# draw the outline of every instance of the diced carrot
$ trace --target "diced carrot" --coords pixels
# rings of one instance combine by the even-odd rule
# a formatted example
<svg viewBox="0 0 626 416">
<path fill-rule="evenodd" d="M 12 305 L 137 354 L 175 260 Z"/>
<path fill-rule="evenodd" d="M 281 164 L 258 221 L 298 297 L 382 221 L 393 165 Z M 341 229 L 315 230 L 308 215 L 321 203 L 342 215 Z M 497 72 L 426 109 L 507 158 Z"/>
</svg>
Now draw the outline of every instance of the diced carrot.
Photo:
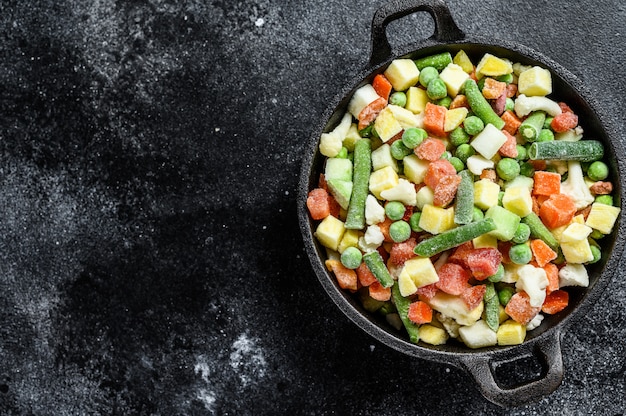
<svg viewBox="0 0 626 416">
<path fill-rule="evenodd" d="M 444 129 L 445 115 L 447 111 L 446 107 L 441 106 L 428 102 L 425 107 L 424 112 L 424 116 L 423 125 L 425 130 L 429 133 L 435 136 L 440 137 L 445 137 L 446 133 Z"/>
<path fill-rule="evenodd" d="M 502 263 L 505 264 L 511 264 L 512 262 L 510 259 L 509 253 L 512 246 L 512 242 L 508 241 L 498 241 L 498 251 L 501 253 L 502 257 Z"/>
<path fill-rule="evenodd" d="M 493 182 L 497 182 L 497 174 L 495 169 L 483 169 L 480 175 L 480 179 L 488 179 Z"/>
<path fill-rule="evenodd" d="M 501 96 L 506 90 L 506 83 L 504 82 L 498 81 L 490 77 L 485 78 L 485 79 L 482 91 L 483 96 L 487 99 L 495 99 Z"/>
<path fill-rule="evenodd" d="M 393 136 L 388 140 L 387 140 L 386 144 L 390 145 L 394 143 L 396 141 L 401 139 L 404 132 L 404 130 L 402 130 Z"/>
<path fill-rule="evenodd" d="M 536 195 L 543 195 L 548 196 L 560 193 L 561 180 L 561 176 L 559 173 L 546 171 L 535 171 L 533 178 L 534 181 L 533 192 Z"/>
<path fill-rule="evenodd" d="M 459 185 L 461 181 L 461 177 L 458 175 L 450 175 L 442 178 L 437 185 L 434 190 L 434 194 L 433 205 L 438 206 L 444 207 L 451 203 L 454 199 Z"/>
<path fill-rule="evenodd" d="M 519 118 L 514 112 L 510 110 L 506 110 L 501 116 L 501 118 L 505 123 L 503 130 L 507 132 L 512 135 L 516 134 L 522 122 Z"/>
<path fill-rule="evenodd" d="M 466 96 L 462 94 L 458 94 L 451 102 L 449 106 L 449 109 L 453 109 L 462 107 L 470 109 L 469 103 Z"/>
<path fill-rule="evenodd" d="M 365 128 L 371 124 L 376 118 L 380 112 L 384 109 L 387 104 L 387 100 L 381 97 L 370 103 L 364 108 L 361 111 L 358 116 L 358 129 L 361 130 Z"/>
<path fill-rule="evenodd" d="M 413 206 L 409 205 L 410 206 L 405 206 L 405 213 L 402 219 L 403 220 L 408 222 L 413 214 L 414 208 Z"/>
<path fill-rule="evenodd" d="M 558 104 L 560 108 L 563 113 L 567 112 L 572 113 L 574 112 L 569 106 L 567 103 L 563 102 L 558 102 Z"/>
<path fill-rule="evenodd" d="M 426 300 L 432 299 L 436 294 L 439 290 L 436 286 L 435 282 L 433 284 L 422 286 L 418 288 L 417 292 L 419 299 Z"/>
<path fill-rule="evenodd" d="M 444 159 L 439 159 L 429 163 L 424 179 L 424 183 L 430 188 L 434 190 L 441 179 L 446 176 L 452 175 L 456 175 L 456 170 L 452 164 L 448 160 Z"/>
<path fill-rule="evenodd" d="M 529 162 L 535 170 L 546 170 L 547 166 L 547 164 L 545 160 L 542 160 L 539 159 L 535 160 L 528 160 L 528 164 Z"/>
<path fill-rule="evenodd" d="M 505 130 L 502 130 L 502 132 L 507 138 L 506 142 L 500 147 L 498 151 L 501 156 L 512 158 L 516 158 L 518 155 L 517 144 L 517 140 L 512 134 Z"/>
<path fill-rule="evenodd" d="M 332 260 L 330 259 L 325 262 L 327 268 L 331 269 L 335 275 L 340 288 L 349 290 L 356 291 L 358 287 L 358 281 L 356 272 L 354 270 L 346 268 L 341 262 L 337 260 Z"/>
<path fill-rule="evenodd" d="M 525 291 L 521 291 L 514 294 L 510 299 L 505 308 L 506 314 L 516 321 L 523 325 L 527 324 L 541 311 L 541 307 L 534 307 L 530 305 L 530 297 Z"/>
<path fill-rule="evenodd" d="M 469 267 L 467 262 L 468 254 L 474 250 L 473 243 L 472 241 L 468 241 L 456 247 L 452 253 L 448 258 L 448 262 L 449 262 L 461 265 L 463 267 L 467 268 Z"/>
<path fill-rule="evenodd" d="M 368 288 L 370 297 L 376 300 L 381 301 L 386 301 L 390 300 L 391 296 L 391 288 L 386 288 L 381 285 L 379 281 L 372 283 Z"/>
<path fill-rule="evenodd" d="M 423 324 L 428 323 L 432 321 L 433 310 L 428 304 L 422 301 L 415 301 L 410 304 L 408 310 L 407 317 L 413 322 L 417 324 Z"/>
<path fill-rule="evenodd" d="M 417 255 L 413 251 L 417 243 L 415 238 L 410 238 L 404 242 L 398 243 L 394 243 L 390 251 L 390 261 L 396 265 L 404 265 L 405 261 Z"/>
<path fill-rule="evenodd" d="M 432 137 L 428 137 L 418 146 L 414 150 L 414 152 L 420 159 L 432 162 L 438 160 L 443 154 L 446 150 L 446 145 L 440 140 Z"/>
<path fill-rule="evenodd" d="M 542 203 L 539 209 L 539 216 L 546 226 L 550 228 L 556 228 L 568 224 L 574 216 L 576 212 L 576 207 L 571 197 L 565 194 L 556 194 L 549 197 L 546 201 Z"/>
<path fill-rule="evenodd" d="M 471 251 L 467 257 L 467 263 L 472 274 L 477 280 L 483 280 L 496 273 L 502 261 L 502 255 L 498 249 L 485 247 L 486 248 L 478 248 Z"/>
<path fill-rule="evenodd" d="M 372 86 L 378 95 L 386 100 L 388 100 L 392 89 L 392 85 L 386 77 L 382 74 L 377 74 L 374 78 L 372 82 Z"/>
<path fill-rule="evenodd" d="M 506 86 L 506 94 L 507 98 L 512 98 L 516 96 L 518 89 L 518 88 L 517 84 L 516 84 L 511 83 Z"/>
<path fill-rule="evenodd" d="M 475 68 L 470 74 L 469 72 L 470 79 L 471 79 L 477 82 L 478 80 L 477 76 L 476 75 Z"/>
<path fill-rule="evenodd" d="M 551 128 L 557 133 L 564 132 L 570 129 L 575 128 L 578 124 L 578 116 L 572 112 L 563 112 L 560 114 L 555 116 L 550 124 Z"/>
<path fill-rule="evenodd" d="M 393 240 L 390 235 L 389 229 L 393 221 L 387 217 L 385 217 L 385 220 L 377 224 L 380 230 L 384 237 L 384 241 L 387 242 L 393 242 Z"/>
<path fill-rule="evenodd" d="M 559 277 L 558 275 L 559 271 L 557 266 L 553 263 L 548 263 L 542 267 L 546 273 L 548 284 L 546 288 L 546 294 L 548 294 L 559 289 Z"/>
<path fill-rule="evenodd" d="M 580 215 L 582 215 L 585 221 L 586 221 L 589 214 L 591 210 L 592 206 L 590 205 L 587 206 L 581 209 L 576 212 L 575 216 Z"/>
<path fill-rule="evenodd" d="M 327 191 L 328 192 L 329 190 L 327 182 L 326 182 L 324 173 L 320 173 L 318 180 L 318 188 L 321 188 Z"/>
<path fill-rule="evenodd" d="M 357 275 L 358 280 L 361 285 L 362 286 L 366 287 L 377 281 L 375 276 L 363 261 L 355 270 Z"/>
<path fill-rule="evenodd" d="M 548 246 L 543 240 L 539 239 L 533 239 L 530 243 L 531 250 L 537 263 L 539 267 L 543 267 L 557 257 L 557 253 Z"/>
<path fill-rule="evenodd" d="M 471 276 L 468 270 L 458 264 L 452 263 L 445 263 L 437 272 L 439 279 L 435 284 L 437 288 L 448 294 L 455 295 L 460 295 L 469 285 L 469 280 Z"/>
<path fill-rule="evenodd" d="M 310 214 L 313 220 L 320 220 L 326 218 L 330 213 L 330 208 L 329 193 L 322 188 L 315 188 L 309 192 L 306 203 Z"/>
<path fill-rule="evenodd" d="M 480 285 L 470 286 L 464 290 L 460 296 L 464 303 L 465 303 L 469 310 L 472 310 L 479 306 L 479 305 L 483 300 L 486 290 L 486 285 Z"/>
<path fill-rule="evenodd" d="M 569 293 L 564 290 L 557 290 L 547 294 L 541 309 L 543 313 L 550 314 L 555 314 L 561 311 L 566 308 L 569 302 Z"/>
</svg>

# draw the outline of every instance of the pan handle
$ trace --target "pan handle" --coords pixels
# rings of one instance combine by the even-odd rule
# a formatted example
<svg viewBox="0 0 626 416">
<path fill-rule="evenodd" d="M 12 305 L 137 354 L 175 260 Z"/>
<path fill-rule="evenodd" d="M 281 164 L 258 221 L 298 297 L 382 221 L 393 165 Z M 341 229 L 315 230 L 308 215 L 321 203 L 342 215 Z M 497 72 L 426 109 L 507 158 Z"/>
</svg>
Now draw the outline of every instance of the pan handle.
<svg viewBox="0 0 626 416">
<path fill-rule="evenodd" d="M 503 388 L 495 377 L 494 370 L 497 365 L 514 362 L 525 357 L 524 355 L 517 355 L 511 358 L 506 358 L 498 361 L 492 357 L 483 355 L 466 357 L 461 359 L 461 364 L 473 377 L 477 383 L 484 397 L 490 401 L 503 407 L 512 407 L 539 400 L 540 398 L 549 394 L 556 390 L 562 382 L 564 370 L 560 345 L 561 337 L 559 331 L 555 331 L 552 335 L 541 339 L 536 342 L 530 354 L 538 358 L 543 370 L 539 379 L 529 381 L 512 388 Z"/>
<path fill-rule="evenodd" d="M 431 39 L 438 41 L 454 41 L 463 39 L 465 35 L 459 28 L 454 21 L 447 5 L 441 0 L 428 0 L 408 1 L 396 0 L 388 3 L 378 9 L 375 13 L 372 22 L 371 48 L 370 65 L 375 66 L 385 61 L 392 56 L 392 49 L 387 37 L 386 28 L 390 22 L 419 11 L 425 11 L 429 13 L 433 19 L 435 24 L 435 30 Z"/>
</svg>

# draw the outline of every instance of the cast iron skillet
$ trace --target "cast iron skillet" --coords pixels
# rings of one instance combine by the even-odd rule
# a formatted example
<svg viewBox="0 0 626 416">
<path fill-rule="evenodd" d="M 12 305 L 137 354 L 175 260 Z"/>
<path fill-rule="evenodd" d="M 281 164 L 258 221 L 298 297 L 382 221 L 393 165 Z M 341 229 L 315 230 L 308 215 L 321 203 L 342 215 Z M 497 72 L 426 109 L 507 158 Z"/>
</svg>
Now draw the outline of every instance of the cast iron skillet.
<svg viewBox="0 0 626 416">
<path fill-rule="evenodd" d="M 457 27 L 446 5 L 440 0 L 408 0 L 390 2 L 376 11 L 372 23 L 371 54 L 369 65 L 339 92 L 314 130 L 304 154 L 298 199 L 298 211 L 304 242 L 314 270 L 322 285 L 337 306 L 357 325 L 382 343 L 409 355 L 450 365 L 463 369 L 473 376 L 481 393 L 489 400 L 506 408 L 538 400 L 557 389 L 562 380 L 564 371 L 561 349 L 561 342 L 564 331 L 580 317 L 589 312 L 614 274 L 622 255 L 624 239 L 624 217 L 620 216 L 613 233 L 600 241 L 604 252 L 601 261 L 589 267 L 590 287 L 570 289 L 570 304 L 566 310 L 554 316 L 546 315 L 540 327 L 528 333 L 526 341 L 522 345 L 502 347 L 498 346 L 473 350 L 458 343 L 438 346 L 410 343 L 405 335 L 397 331 L 376 315 L 367 313 L 357 300 L 339 288 L 335 278 L 324 268 L 325 250 L 314 239 L 315 224 L 310 220 L 306 206 L 307 192 L 314 188 L 323 169 L 324 158 L 318 151 L 320 134 L 333 129 L 345 112 L 350 98 L 355 90 L 381 72 L 393 59 L 406 57 L 414 59 L 440 52 L 464 49 L 475 63 L 486 52 L 528 65 L 539 65 L 550 70 L 553 78 L 553 93 L 550 98 L 567 102 L 579 116 L 586 138 L 598 139 L 605 144 L 605 159 L 609 163 L 617 201 L 621 207 L 623 169 L 620 165 L 624 159 L 623 149 L 617 145 L 616 131 L 606 113 L 577 78 L 560 65 L 538 52 L 514 42 L 466 35 Z M 387 40 L 386 27 L 390 22 L 418 11 L 427 11 L 435 21 L 435 33 L 429 38 L 394 51 Z M 539 377 L 521 381 L 514 375 L 518 383 L 513 387 L 506 386 L 496 367 L 532 358 L 541 364 L 542 371 Z"/>
</svg>

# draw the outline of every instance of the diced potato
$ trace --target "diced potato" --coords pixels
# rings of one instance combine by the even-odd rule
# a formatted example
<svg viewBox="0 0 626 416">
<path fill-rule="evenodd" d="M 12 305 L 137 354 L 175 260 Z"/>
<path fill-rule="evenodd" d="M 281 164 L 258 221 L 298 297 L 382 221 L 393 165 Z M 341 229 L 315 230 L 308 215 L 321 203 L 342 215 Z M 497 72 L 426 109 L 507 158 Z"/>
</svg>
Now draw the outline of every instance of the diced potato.
<svg viewBox="0 0 626 416">
<path fill-rule="evenodd" d="M 344 250 L 349 247 L 358 247 L 358 240 L 362 233 L 358 230 L 352 229 L 347 229 L 344 233 L 342 238 L 338 246 L 337 251 L 342 254 Z"/>
<path fill-rule="evenodd" d="M 461 50 L 454 56 L 453 61 L 453 63 L 459 65 L 463 70 L 465 72 L 469 74 L 474 70 L 474 66 L 467 54 L 462 50 Z"/>
<path fill-rule="evenodd" d="M 532 212 L 533 203 L 530 189 L 522 186 L 516 187 L 509 187 L 505 189 L 502 201 L 504 208 L 516 214 L 521 217 L 524 217 Z"/>
<path fill-rule="evenodd" d="M 588 262 L 593 260 L 593 255 L 587 238 L 582 240 L 569 242 L 561 242 L 560 246 L 564 257 L 567 263 L 580 264 Z"/>
<path fill-rule="evenodd" d="M 412 182 L 416 184 L 422 183 L 424 179 L 430 162 L 420 159 L 416 154 L 411 154 L 403 158 L 404 171 L 404 175 Z"/>
<path fill-rule="evenodd" d="M 497 333 L 497 341 L 498 345 L 516 345 L 520 344 L 525 340 L 526 334 L 526 327 L 520 323 L 511 319 L 502 323 L 499 327 Z"/>
<path fill-rule="evenodd" d="M 441 345 L 446 343 L 449 337 L 445 329 L 437 327 L 433 325 L 429 324 L 425 324 L 420 326 L 419 331 L 420 339 L 424 342 L 433 345 Z"/>
<path fill-rule="evenodd" d="M 620 208 L 599 203 L 593 203 L 586 221 L 586 225 L 599 231 L 604 234 L 610 234 L 620 212 Z"/>
<path fill-rule="evenodd" d="M 353 171 L 353 166 L 352 162 L 348 159 L 344 158 L 329 158 L 326 160 L 326 164 L 324 172 L 324 176 L 327 181 L 334 179 L 345 181 L 352 181 Z"/>
<path fill-rule="evenodd" d="M 402 126 L 395 117 L 392 111 L 389 107 L 385 107 L 379 114 L 376 118 L 374 122 L 374 127 L 380 138 L 384 142 L 389 140 L 403 130 Z"/>
<path fill-rule="evenodd" d="M 464 343 L 470 348 L 479 348 L 496 345 L 497 343 L 497 333 L 491 329 L 484 320 L 480 320 L 472 325 L 459 327 L 459 336 Z"/>
<path fill-rule="evenodd" d="M 399 279 L 405 278 L 408 276 L 413 282 L 417 288 L 438 282 L 439 278 L 430 258 L 422 257 L 415 257 L 406 261 L 400 273 Z"/>
<path fill-rule="evenodd" d="M 416 198 L 416 205 L 419 210 L 423 210 L 425 206 L 433 204 L 434 200 L 434 191 L 427 186 L 423 186 L 417 193 Z"/>
<path fill-rule="evenodd" d="M 469 74 L 463 70 L 463 68 L 456 64 L 452 63 L 448 65 L 441 71 L 440 76 L 441 80 L 443 80 L 447 88 L 448 93 L 451 97 L 455 97 L 459 92 L 465 81 L 469 78 Z"/>
<path fill-rule="evenodd" d="M 592 228 L 586 225 L 576 222 L 572 221 L 563 231 L 559 240 L 562 243 L 569 243 L 584 240 L 591 234 Z"/>
<path fill-rule="evenodd" d="M 476 73 L 477 77 L 482 78 L 482 76 L 492 76 L 492 77 L 504 75 L 509 74 L 513 72 L 513 67 L 511 62 L 507 60 L 497 57 L 488 53 L 486 53 L 479 62 L 476 67 Z"/>
<path fill-rule="evenodd" d="M 552 92 L 552 80 L 549 70 L 536 66 L 535 66 L 520 73 L 518 80 L 518 90 L 520 94 L 524 94 L 527 96 L 546 96 Z"/>
<path fill-rule="evenodd" d="M 389 80 L 393 87 L 397 91 L 403 91 L 414 85 L 418 82 L 420 72 L 412 59 L 396 59 L 392 61 L 384 72 L 385 77 Z"/>
<path fill-rule="evenodd" d="M 428 204 L 423 207 L 421 217 L 420 215 L 419 227 L 432 234 L 439 234 L 452 228 L 455 226 L 454 219 L 454 207 L 444 208 Z"/>
<path fill-rule="evenodd" d="M 449 110 L 445 113 L 444 124 L 444 131 L 449 132 L 460 126 L 465 119 L 468 113 L 468 109 L 464 107 L 459 107 L 454 109 Z"/>
<path fill-rule="evenodd" d="M 415 87 L 410 87 L 406 93 L 406 102 L 405 109 L 406 109 L 416 114 L 419 114 L 423 112 L 427 103 L 430 101 L 427 94 L 426 90 L 421 88 Z"/>
<path fill-rule="evenodd" d="M 498 199 L 500 190 L 500 186 L 496 183 L 488 179 L 481 179 L 481 180 L 474 182 L 474 205 L 484 210 L 498 204 Z"/>
<path fill-rule="evenodd" d="M 388 166 L 381 169 L 375 171 L 371 173 L 369 181 L 369 189 L 371 193 L 379 199 L 383 199 L 379 193 L 387 189 L 390 189 L 397 185 L 399 181 L 398 174 L 390 167 Z"/>
<path fill-rule="evenodd" d="M 331 215 L 329 215 L 320 222 L 314 234 L 320 243 L 325 247 L 337 251 L 340 242 L 346 230 L 343 222 Z"/>
<path fill-rule="evenodd" d="M 372 167 L 374 171 L 381 169 L 388 166 L 392 168 L 396 173 L 398 170 L 398 164 L 396 160 L 392 157 L 390 149 L 390 145 L 385 143 L 373 151 L 371 156 L 372 162 Z"/>
<path fill-rule="evenodd" d="M 494 157 L 500 148 L 507 140 L 507 138 L 504 133 L 493 125 L 489 123 L 485 125 L 484 129 L 478 134 L 474 138 L 469 144 L 480 154 L 487 159 L 490 159 Z"/>
<path fill-rule="evenodd" d="M 475 175 L 479 175 L 486 169 L 492 169 L 496 166 L 493 160 L 485 158 L 479 154 L 476 154 L 468 157 L 466 164 L 469 171 Z"/>
<path fill-rule="evenodd" d="M 534 182 L 533 178 L 521 175 L 516 176 L 513 180 L 505 182 L 503 186 L 506 189 L 511 187 L 515 187 L 520 186 L 528 188 L 530 190 L 532 190 L 534 186 Z"/>
<path fill-rule="evenodd" d="M 474 248 L 498 248 L 498 239 L 493 236 L 487 233 L 473 239 L 473 244 Z"/>
<path fill-rule="evenodd" d="M 321 135 L 319 149 L 321 154 L 328 157 L 335 157 L 341 151 L 342 145 L 342 138 L 337 134 L 333 132 L 328 133 L 324 133 Z"/>
<path fill-rule="evenodd" d="M 398 287 L 401 295 L 405 297 L 409 296 L 417 292 L 417 288 L 418 289 L 410 275 L 408 273 L 402 274 L 402 272 L 398 278 Z"/>
<path fill-rule="evenodd" d="M 498 205 L 494 205 L 486 211 L 485 218 L 491 218 L 494 222 L 496 226 L 495 230 L 489 232 L 489 234 L 502 241 L 508 241 L 512 239 L 519 225 L 521 218 L 516 214 Z"/>
<path fill-rule="evenodd" d="M 352 123 L 342 143 L 343 147 L 346 147 L 347 150 L 351 152 L 354 150 L 354 145 L 361 137 L 358 132 L 358 128 L 356 123 Z"/>
<path fill-rule="evenodd" d="M 423 118 L 416 114 L 406 109 L 406 108 L 395 105 L 388 105 L 389 110 L 391 111 L 396 119 L 402 127 L 404 129 L 416 127 L 423 128 Z"/>
</svg>

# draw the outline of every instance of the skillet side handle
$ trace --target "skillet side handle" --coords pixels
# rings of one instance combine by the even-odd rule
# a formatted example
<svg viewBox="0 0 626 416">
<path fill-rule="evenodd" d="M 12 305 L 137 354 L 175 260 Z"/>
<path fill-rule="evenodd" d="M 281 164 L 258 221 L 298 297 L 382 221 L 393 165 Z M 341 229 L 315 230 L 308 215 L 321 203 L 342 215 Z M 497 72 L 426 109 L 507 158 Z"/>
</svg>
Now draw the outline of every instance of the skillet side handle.
<svg viewBox="0 0 626 416">
<path fill-rule="evenodd" d="M 392 56 L 392 49 L 387 37 L 386 30 L 388 24 L 393 21 L 416 12 L 425 11 L 429 13 L 433 19 L 435 24 L 435 30 L 432 38 L 440 42 L 462 40 L 465 35 L 459 28 L 454 21 L 447 5 L 441 0 L 396 0 L 388 3 L 379 8 L 374 14 L 372 22 L 371 48 L 370 65 L 376 66 L 385 61 Z"/>
<path fill-rule="evenodd" d="M 494 376 L 494 367 L 499 363 L 487 356 L 475 356 L 462 359 L 461 364 L 473 377 L 477 383 L 481 392 L 486 399 L 504 408 L 509 408 L 537 401 L 556 390 L 562 382 L 564 370 L 560 345 L 560 332 L 555 330 L 555 334 L 541 340 L 536 344 L 532 353 L 537 356 L 543 368 L 543 372 L 539 379 L 532 380 L 512 388 L 502 388 Z M 522 355 L 512 359 L 502 361 L 501 363 L 513 362 L 524 357 Z"/>
</svg>

